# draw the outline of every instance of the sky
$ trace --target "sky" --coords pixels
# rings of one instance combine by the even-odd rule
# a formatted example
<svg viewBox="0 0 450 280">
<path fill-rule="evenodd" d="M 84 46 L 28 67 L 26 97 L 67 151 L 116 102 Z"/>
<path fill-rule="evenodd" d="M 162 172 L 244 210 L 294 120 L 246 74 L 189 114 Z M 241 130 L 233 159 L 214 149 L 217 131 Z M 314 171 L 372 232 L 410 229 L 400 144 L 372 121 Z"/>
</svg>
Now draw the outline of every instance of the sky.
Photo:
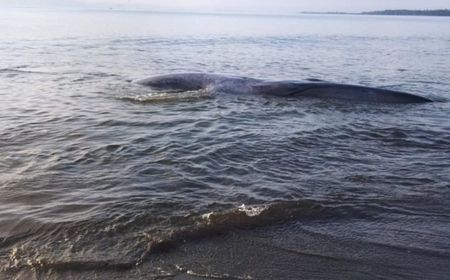
<svg viewBox="0 0 450 280">
<path fill-rule="evenodd" d="M 172 11 L 207 12 L 232 12 L 255 13 L 293 13 L 305 11 L 320 12 L 330 11 L 345 12 L 355 12 L 390 9 L 435 9 L 450 8 L 450 0 L 338 0 L 0 0 L 0 7 L 50 7 L 61 8 L 66 7 L 103 9 L 102 8 L 145 10 Z"/>
</svg>

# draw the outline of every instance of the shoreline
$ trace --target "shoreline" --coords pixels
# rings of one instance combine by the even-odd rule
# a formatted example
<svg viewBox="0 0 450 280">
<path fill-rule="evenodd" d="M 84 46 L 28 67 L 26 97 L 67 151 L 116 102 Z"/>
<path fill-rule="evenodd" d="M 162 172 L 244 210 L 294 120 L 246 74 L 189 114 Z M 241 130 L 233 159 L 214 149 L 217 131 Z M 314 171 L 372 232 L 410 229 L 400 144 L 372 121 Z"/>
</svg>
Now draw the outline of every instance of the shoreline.
<svg viewBox="0 0 450 280">
<path fill-rule="evenodd" d="M 353 13 L 349 12 L 308 12 L 310 11 L 301 12 L 301 14 L 306 14 L 327 15 L 355 15 L 362 16 L 360 15 L 391 16 L 410 16 L 433 17 L 450 17 L 450 9 L 438 9 L 436 10 L 384 10 L 378 11 L 356 12 Z"/>
<path fill-rule="evenodd" d="M 69 7 L 57 7 L 51 8 L 45 7 L 23 6 L 21 7 L 3 7 L 7 10 L 27 10 L 32 11 L 36 10 L 47 11 L 66 11 L 93 12 L 116 13 L 128 13 L 151 14 L 158 14 L 165 15 L 169 14 L 180 15 L 221 16 L 231 16 L 254 17 L 297 17 L 303 15 L 328 15 L 359 16 L 383 16 L 414 17 L 450 17 L 450 10 L 446 9 L 425 11 L 405 10 L 390 10 L 380 11 L 358 12 L 317 12 L 307 11 L 287 13 L 272 13 L 250 12 L 218 11 L 203 11 L 199 12 L 184 10 L 162 10 L 140 9 L 133 9 L 115 8 L 111 7 L 107 8 L 91 8 Z"/>
</svg>

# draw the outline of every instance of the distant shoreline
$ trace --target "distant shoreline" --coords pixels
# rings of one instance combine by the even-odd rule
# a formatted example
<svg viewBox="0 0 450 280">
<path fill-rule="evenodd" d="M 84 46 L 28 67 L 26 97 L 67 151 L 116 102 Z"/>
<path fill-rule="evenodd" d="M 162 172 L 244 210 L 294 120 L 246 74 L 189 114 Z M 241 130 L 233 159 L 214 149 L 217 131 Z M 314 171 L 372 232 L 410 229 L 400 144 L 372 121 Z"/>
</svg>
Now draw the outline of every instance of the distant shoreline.
<svg viewBox="0 0 450 280">
<path fill-rule="evenodd" d="M 237 16 L 282 16 L 295 17 L 301 15 L 375 15 L 398 16 L 425 16 L 450 17 L 450 9 L 426 10 L 386 10 L 362 12 L 340 12 L 336 11 L 332 12 L 318 12 L 308 11 L 284 13 L 271 13 L 249 12 L 221 11 L 223 12 L 214 11 L 208 12 L 208 11 L 162 10 L 131 9 L 124 9 L 111 7 L 101 8 L 65 7 L 64 6 L 51 8 L 47 7 L 22 6 L 20 7 L 6 7 L 6 9 L 13 10 L 33 10 L 54 11 L 52 10 L 61 11 L 77 11 L 100 12 L 115 12 L 138 13 L 172 14 L 201 15 Z"/>
<path fill-rule="evenodd" d="M 346 15 L 377 15 L 400 16 L 437 16 L 450 17 L 450 9 L 424 10 L 411 10 L 401 9 L 399 10 L 386 10 L 374 11 L 354 13 L 338 12 L 300 12 L 303 14 L 325 14 Z"/>
</svg>

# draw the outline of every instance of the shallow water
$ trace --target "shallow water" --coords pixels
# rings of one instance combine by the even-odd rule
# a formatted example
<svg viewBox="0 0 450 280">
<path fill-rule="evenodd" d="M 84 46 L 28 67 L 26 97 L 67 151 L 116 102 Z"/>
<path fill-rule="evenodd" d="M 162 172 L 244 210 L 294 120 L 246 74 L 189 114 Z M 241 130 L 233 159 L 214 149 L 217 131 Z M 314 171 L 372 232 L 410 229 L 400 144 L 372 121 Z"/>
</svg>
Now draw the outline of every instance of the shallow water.
<svg viewBox="0 0 450 280">
<path fill-rule="evenodd" d="M 345 278 L 414 278 L 443 279 L 449 273 L 450 255 L 450 132 L 449 110 L 450 20 L 446 18 L 311 15 L 287 16 L 254 16 L 51 10 L 1 10 L 0 70 L 0 277 L 80 277 L 93 271 L 106 278 L 142 277 L 136 271 L 151 271 L 154 277 L 232 277 L 254 279 L 299 277 L 330 278 L 344 272 Z M 432 98 L 438 102 L 415 105 L 354 104 L 325 100 L 228 95 L 224 93 L 191 92 L 175 93 L 153 92 L 132 82 L 153 75 L 185 71 L 210 72 L 280 80 L 316 78 L 330 81 L 381 87 L 409 92 Z M 225 258 L 228 244 L 237 244 L 244 265 L 239 266 Z M 308 263 L 305 267 L 290 265 L 288 251 L 304 254 L 298 261 Z M 270 270 L 266 258 L 283 260 L 286 267 Z M 321 270 L 324 259 L 338 262 Z"/>
</svg>

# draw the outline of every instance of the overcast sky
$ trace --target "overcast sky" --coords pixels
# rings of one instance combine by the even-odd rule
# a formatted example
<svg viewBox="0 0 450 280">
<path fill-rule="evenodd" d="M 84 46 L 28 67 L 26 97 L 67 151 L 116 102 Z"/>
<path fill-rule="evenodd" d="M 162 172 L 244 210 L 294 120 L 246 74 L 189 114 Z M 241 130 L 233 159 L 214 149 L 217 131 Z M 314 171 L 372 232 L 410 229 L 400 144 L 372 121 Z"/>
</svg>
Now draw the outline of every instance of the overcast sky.
<svg viewBox="0 0 450 280">
<path fill-rule="evenodd" d="M 285 13 L 305 11 L 329 11 L 352 12 L 389 9 L 429 9 L 450 8 L 450 0 L 0 0 L 0 7 L 65 7 L 98 8 L 137 9 L 175 11 L 224 12 L 245 12 L 268 13 Z"/>
</svg>

